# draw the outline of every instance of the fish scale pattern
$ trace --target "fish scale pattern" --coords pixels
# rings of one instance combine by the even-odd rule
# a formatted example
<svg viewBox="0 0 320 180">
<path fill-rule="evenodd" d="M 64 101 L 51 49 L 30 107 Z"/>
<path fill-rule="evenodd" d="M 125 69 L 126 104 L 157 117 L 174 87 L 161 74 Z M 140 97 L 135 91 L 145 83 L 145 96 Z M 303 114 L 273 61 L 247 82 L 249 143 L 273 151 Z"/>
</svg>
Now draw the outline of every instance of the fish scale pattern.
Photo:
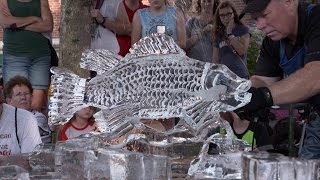
<svg viewBox="0 0 320 180">
<path fill-rule="evenodd" d="M 103 79 L 98 82 L 94 81 L 88 83 L 88 88 L 86 94 L 89 104 L 97 104 L 103 107 L 113 108 L 127 102 L 137 103 L 138 102 L 149 102 L 147 103 L 142 103 L 145 108 L 157 108 L 174 106 L 178 104 L 181 105 L 183 100 L 191 95 L 187 96 L 188 92 L 193 92 L 205 88 L 201 84 L 201 80 L 205 63 L 200 61 L 196 62 L 185 59 L 181 60 L 177 60 L 173 62 L 166 59 L 159 59 L 152 61 L 145 61 L 140 59 L 136 61 L 127 63 L 118 68 L 105 74 Z"/>
</svg>

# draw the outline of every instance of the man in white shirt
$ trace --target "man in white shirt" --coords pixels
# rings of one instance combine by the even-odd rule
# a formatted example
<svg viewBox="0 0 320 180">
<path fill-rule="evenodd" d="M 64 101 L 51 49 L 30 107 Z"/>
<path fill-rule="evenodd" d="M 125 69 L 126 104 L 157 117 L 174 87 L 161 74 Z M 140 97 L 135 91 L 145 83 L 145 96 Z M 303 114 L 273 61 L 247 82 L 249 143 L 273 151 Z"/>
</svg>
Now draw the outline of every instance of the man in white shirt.
<svg viewBox="0 0 320 180">
<path fill-rule="evenodd" d="M 36 119 L 37 124 L 38 124 L 40 136 L 41 136 L 42 142 L 46 143 L 50 143 L 51 142 L 50 129 L 49 130 L 47 119 L 45 115 L 40 112 L 34 111 L 31 109 L 32 91 L 32 86 L 28 79 L 25 78 L 21 76 L 16 76 L 12 78 L 5 84 L 5 86 L 4 91 L 6 103 L 15 107 L 27 110 L 28 111 L 32 112 Z"/>
<path fill-rule="evenodd" d="M 41 143 L 41 140 L 37 125 L 37 122 L 34 115 L 29 111 L 17 108 L 4 103 L 1 100 L 0 105 L 0 115 L 1 113 L 0 122 L 0 156 L 9 155 L 32 152 L 37 145 Z"/>
</svg>

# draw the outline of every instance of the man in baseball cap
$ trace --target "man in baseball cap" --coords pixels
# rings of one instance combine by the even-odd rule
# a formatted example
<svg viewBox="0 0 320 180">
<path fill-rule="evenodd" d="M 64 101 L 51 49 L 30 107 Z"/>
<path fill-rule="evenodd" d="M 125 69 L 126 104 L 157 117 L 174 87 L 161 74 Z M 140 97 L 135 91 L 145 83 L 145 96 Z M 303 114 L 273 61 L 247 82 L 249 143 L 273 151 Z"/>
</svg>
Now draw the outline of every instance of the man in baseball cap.
<svg viewBox="0 0 320 180">
<path fill-rule="evenodd" d="M 244 10 L 243 9 L 243 13 L 253 13 L 262 11 L 267 7 L 271 0 L 246 0 L 245 5 L 246 3 L 246 6 Z"/>
<path fill-rule="evenodd" d="M 298 0 L 247 0 L 243 13 L 249 13 L 255 21 L 257 28 L 264 32 L 266 36 L 263 41 L 257 61 L 255 73 L 250 79 L 253 86 L 249 91 L 253 94 L 250 103 L 243 107 L 235 111 L 239 116 L 245 118 L 252 117 L 259 110 L 275 105 L 282 105 L 303 102 L 308 102 L 313 108 L 312 117 L 306 124 L 304 141 L 299 153 L 300 157 L 306 159 L 320 159 L 320 82 L 320 5 L 315 5 L 302 2 Z"/>
</svg>

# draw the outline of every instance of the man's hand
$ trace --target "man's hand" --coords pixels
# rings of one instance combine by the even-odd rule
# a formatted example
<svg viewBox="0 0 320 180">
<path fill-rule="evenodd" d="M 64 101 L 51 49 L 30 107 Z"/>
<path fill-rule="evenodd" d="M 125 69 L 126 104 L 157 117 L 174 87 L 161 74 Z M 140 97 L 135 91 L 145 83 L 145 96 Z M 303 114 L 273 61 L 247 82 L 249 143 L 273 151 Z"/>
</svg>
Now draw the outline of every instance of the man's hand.
<svg viewBox="0 0 320 180">
<path fill-rule="evenodd" d="M 267 107 L 269 107 L 273 105 L 273 101 L 272 96 L 270 90 L 266 87 L 254 88 L 256 87 L 251 87 L 248 92 L 252 93 L 251 101 L 246 105 L 234 111 L 235 112 L 236 112 L 241 119 L 246 118 L 247 118 L 258 111 Z"/>
</svg>

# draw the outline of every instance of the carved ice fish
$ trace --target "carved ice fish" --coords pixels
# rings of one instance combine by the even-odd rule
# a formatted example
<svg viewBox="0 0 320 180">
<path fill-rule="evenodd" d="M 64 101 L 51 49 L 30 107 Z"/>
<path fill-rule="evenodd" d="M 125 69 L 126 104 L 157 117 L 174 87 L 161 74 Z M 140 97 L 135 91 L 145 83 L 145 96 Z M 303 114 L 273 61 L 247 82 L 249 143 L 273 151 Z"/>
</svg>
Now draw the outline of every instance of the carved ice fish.
<svg viewBox="0 0 320 180">
<path fill-rule="evenodd" d="M 182 49 L 178 47 L 171 37 L 159 34 L 151 34 L 153 35 L 143 38 L 130 49 L 130 53 L 123 58 L 107 50 L 87 50 L 83 53 L 81 61 L 81 66 L 87 69 L 97 71 L 97 76 L 89 80 L 83 79 L 69 71 L 57 68 L 50 70 L 54 73 L 52 80 L 53 95 L 50 99 L 49 112 L 49 119 L 52 124 L 65 120 L 72 117 L 73 113 L 84 106 L 93 106 L 103 109 L 100 113 L 99 123 L 104 131 L 121 131 L 138 122 L 134 121 L 141 118 L 156 119 L 163 118 L 180 117 L 191 131 L 197 132 L 204 126 L 217 121 L 217 113 L 221 111 L 231 111 L 240 107 L 249 102 L 251 94 L 246 92 L 251 86 L 250 81 L 239 77 L 232 72 L 224 65 L 208 63 L 200 61 L 187 57 Z M 135 120 L 130 122 L 130 118 Z"/>
</svg>

